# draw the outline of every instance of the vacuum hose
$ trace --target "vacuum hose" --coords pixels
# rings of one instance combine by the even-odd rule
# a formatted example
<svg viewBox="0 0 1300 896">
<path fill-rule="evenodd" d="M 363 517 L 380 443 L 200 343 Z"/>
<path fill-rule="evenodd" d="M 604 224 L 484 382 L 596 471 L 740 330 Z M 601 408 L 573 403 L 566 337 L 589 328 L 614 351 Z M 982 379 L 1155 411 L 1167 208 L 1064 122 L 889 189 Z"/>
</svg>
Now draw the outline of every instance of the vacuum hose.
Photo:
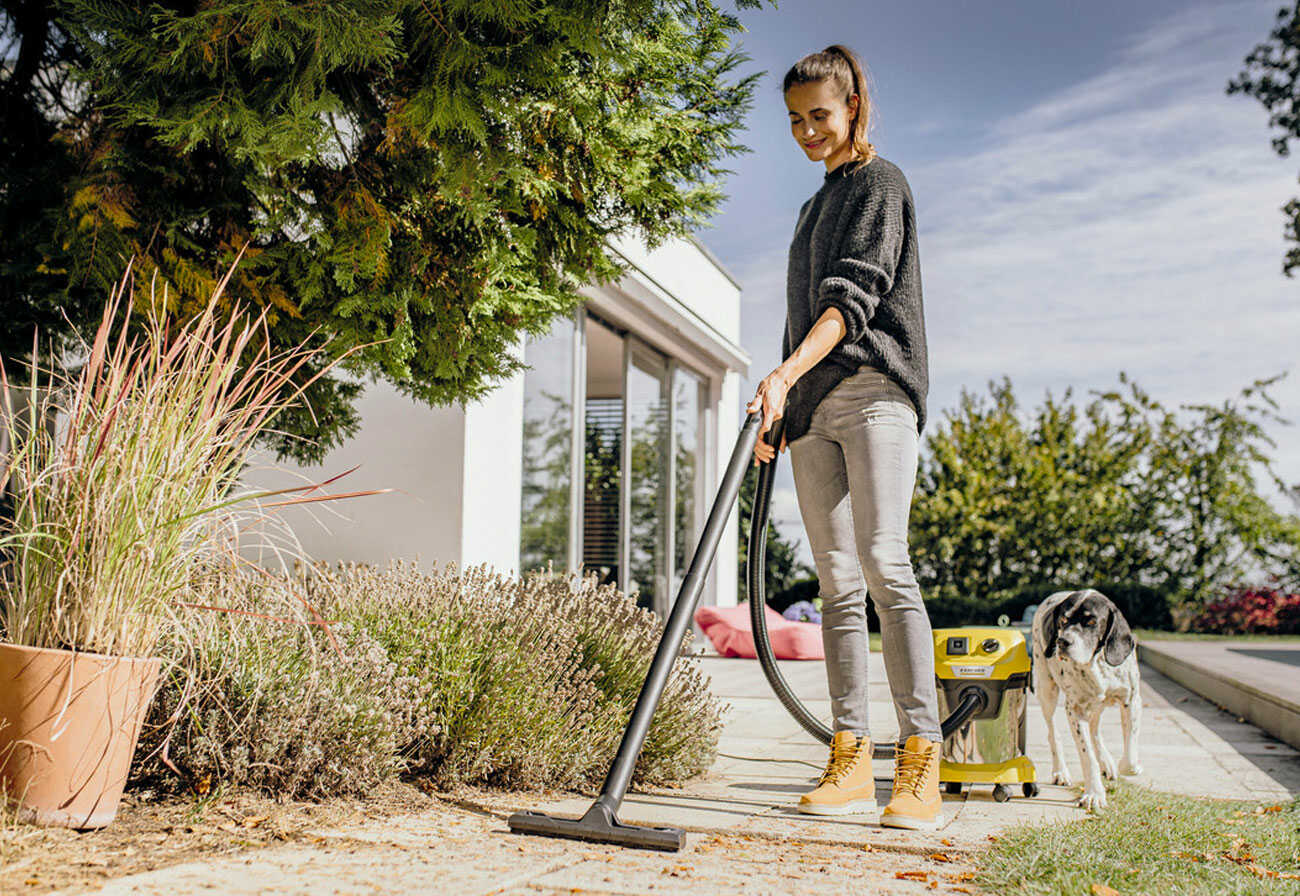
<svg viewBox="0 0 1300 896">
<path fill-rule="evenodd" d="M 759 663 L 772 689 L 785 708 L 810 735 L 829 745 L 833 733 L 823 722 L 814 716 L 793 692 L 781 673 L 773 653 L 766 622 L 765 565 L 766 538 L 776 463 L 780 455 L 778 450 L 771 461 L 759 464 L 759 476 L 754 495 L 747 552 L 747 584 L 754 642 Z M 987 697 L 976 687 L 963 692 L 951 715 L 941 723 L 942 735 L 945 739 L 987 704 Z M 779 446 L 784 427 L 784 418 L 777 417 L 763 438 L 770 446 Z M 880 743 L 873 748 L 873 758 L 893 758 L 894 746 Z M 749 418 L 761 418 L 761 412 L 750 413 Z"/>
</svg>

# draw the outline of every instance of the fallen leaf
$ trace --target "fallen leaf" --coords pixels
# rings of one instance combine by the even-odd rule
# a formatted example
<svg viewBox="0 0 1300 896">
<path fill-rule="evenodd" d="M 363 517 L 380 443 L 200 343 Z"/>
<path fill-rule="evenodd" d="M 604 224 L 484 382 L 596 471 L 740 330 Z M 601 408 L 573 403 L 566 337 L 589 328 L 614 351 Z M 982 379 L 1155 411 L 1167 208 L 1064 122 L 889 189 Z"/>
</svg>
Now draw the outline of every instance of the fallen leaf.
<svg viewBox="0 0 1300 896">
<path fill-rule="evenodd" d="M 1092 883 L 1090 892 L 1095 896 L 1122 896 L 1118 891 L 1104 884 L 1098 883 Z"/>
<path fill-rule="evenodd" d="M 966 894 L 970 894 L 974 892 L 968 888 L 955 885 L 953 885 L 949 888 L 954 892 Z"/>
<path fill-rule="evenodd" d="M 970 871 L 964 872 L 944 874 L 945 879 L 955 882 L 961 882 L 973 880 L 977 873 Z"/>
<path fill-rule="evenodd" d="M 952 862 L 956 860 L 951 857 L 941 852 L 937 852 L 930 855 L 929 860 L 937 862 Z"/>
<path fill-rule="evenodd" d="M 247 816 L 242 819 L 242 825 L 246 828 L 255 828 L 268 819 L 269 816 Z"/>
<path fill-rule="evenodd" d="M 202 796 L 209 795 L 211 788 L 211 784 L 212 778 L 209 772 L 195 784 L 195 791 L 198 795 Z"/>
<path fill-rule="evenodd" d="M 929 872 L 922 870 L 914 871 L 900 871 L 895 873 L 896 879 L 920 881 L 927 881 Z"/>
<path fill-rule="evenodd" d="M 953 841 L 949 838 L 942 838 L 940 842 L 946 846 L 953 846 Z"/>
</svg>

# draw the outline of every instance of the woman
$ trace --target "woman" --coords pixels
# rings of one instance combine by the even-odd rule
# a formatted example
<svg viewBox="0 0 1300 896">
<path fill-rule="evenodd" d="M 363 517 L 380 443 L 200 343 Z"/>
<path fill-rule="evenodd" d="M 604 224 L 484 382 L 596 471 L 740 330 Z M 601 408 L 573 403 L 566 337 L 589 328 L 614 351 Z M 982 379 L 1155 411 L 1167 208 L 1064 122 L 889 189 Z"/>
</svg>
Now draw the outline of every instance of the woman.
<svg viewBox="0 0 1300 896">
<path fill-rule="evenodd" d="M 762 437 L 777 416 L 785 418 L 781 450 L 789 450 L 800 509 L 819 575 L 823 635 L 834 724 L 830 758 L 817 787 L 799 800 L 800 811 L 827 815 L 869 812 L 876 809 L 868 727 L 866 597 L 869 593 L 881 622 L 883 657 L 899 723 L 892 799 L 881 814 L 881 825 L 934 830 L 943 822 L 938 783 L 941 736 L 935 685 L 932 631 L 908 554 L 907 527 L 929 385 L 914 211 L 905 176 L 866 140 L 871 106 L 859 61 L 851 50 L 838 44 L 800 59 L 785 76 L 783 88 L 793 135 L 809 159 L 825 162 L 824 185 L 802 206 L 790 250 L 783 362 L 762 381 L 746 411 L 764 414 L 754 464 L 773 460 L 776 451 Z"/>
</svg>

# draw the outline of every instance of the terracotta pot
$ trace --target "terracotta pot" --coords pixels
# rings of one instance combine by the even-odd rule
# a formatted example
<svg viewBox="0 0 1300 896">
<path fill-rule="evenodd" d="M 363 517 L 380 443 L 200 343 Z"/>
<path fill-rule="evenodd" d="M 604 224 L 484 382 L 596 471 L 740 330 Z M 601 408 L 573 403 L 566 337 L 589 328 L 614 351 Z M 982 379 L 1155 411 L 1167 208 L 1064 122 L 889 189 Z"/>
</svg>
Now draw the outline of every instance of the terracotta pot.
<svg viewBox="0 0 1300 896">
<path fill-rule="evenodd" d="M 0 643 L 0 782 L 6 793 L 20 802 L 19 821 L 84 829 L 102 827 L 114 820 L 142 723 L 158 682 L 162 659 L 121 657 Z"/>
</svg>

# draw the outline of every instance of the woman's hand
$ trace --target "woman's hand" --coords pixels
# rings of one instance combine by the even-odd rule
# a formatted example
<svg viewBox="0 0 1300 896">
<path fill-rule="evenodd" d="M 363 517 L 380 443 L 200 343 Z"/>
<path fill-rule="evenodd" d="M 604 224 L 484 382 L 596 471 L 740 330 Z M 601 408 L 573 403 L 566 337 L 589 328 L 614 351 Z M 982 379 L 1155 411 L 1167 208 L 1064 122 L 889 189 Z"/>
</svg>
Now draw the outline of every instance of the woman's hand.
<svg viewBox="0 0 1300 896">
<path fill-rule="evenodd" d="M 770 461 L 776 454 L 774 447 L 768 444 L 763 438 L 776 418 L 783 416 L 789 386 L 784 371 L 779 366 L 760 382 L 754 398 L 746 408 L 747 414 L 761 409 L 763 417 L 754 451 L 756 467 L 760 462 Z M 786 450 L 786 440 L 783 433 L 780 448 L 781 452 Z"/>
</svg>

